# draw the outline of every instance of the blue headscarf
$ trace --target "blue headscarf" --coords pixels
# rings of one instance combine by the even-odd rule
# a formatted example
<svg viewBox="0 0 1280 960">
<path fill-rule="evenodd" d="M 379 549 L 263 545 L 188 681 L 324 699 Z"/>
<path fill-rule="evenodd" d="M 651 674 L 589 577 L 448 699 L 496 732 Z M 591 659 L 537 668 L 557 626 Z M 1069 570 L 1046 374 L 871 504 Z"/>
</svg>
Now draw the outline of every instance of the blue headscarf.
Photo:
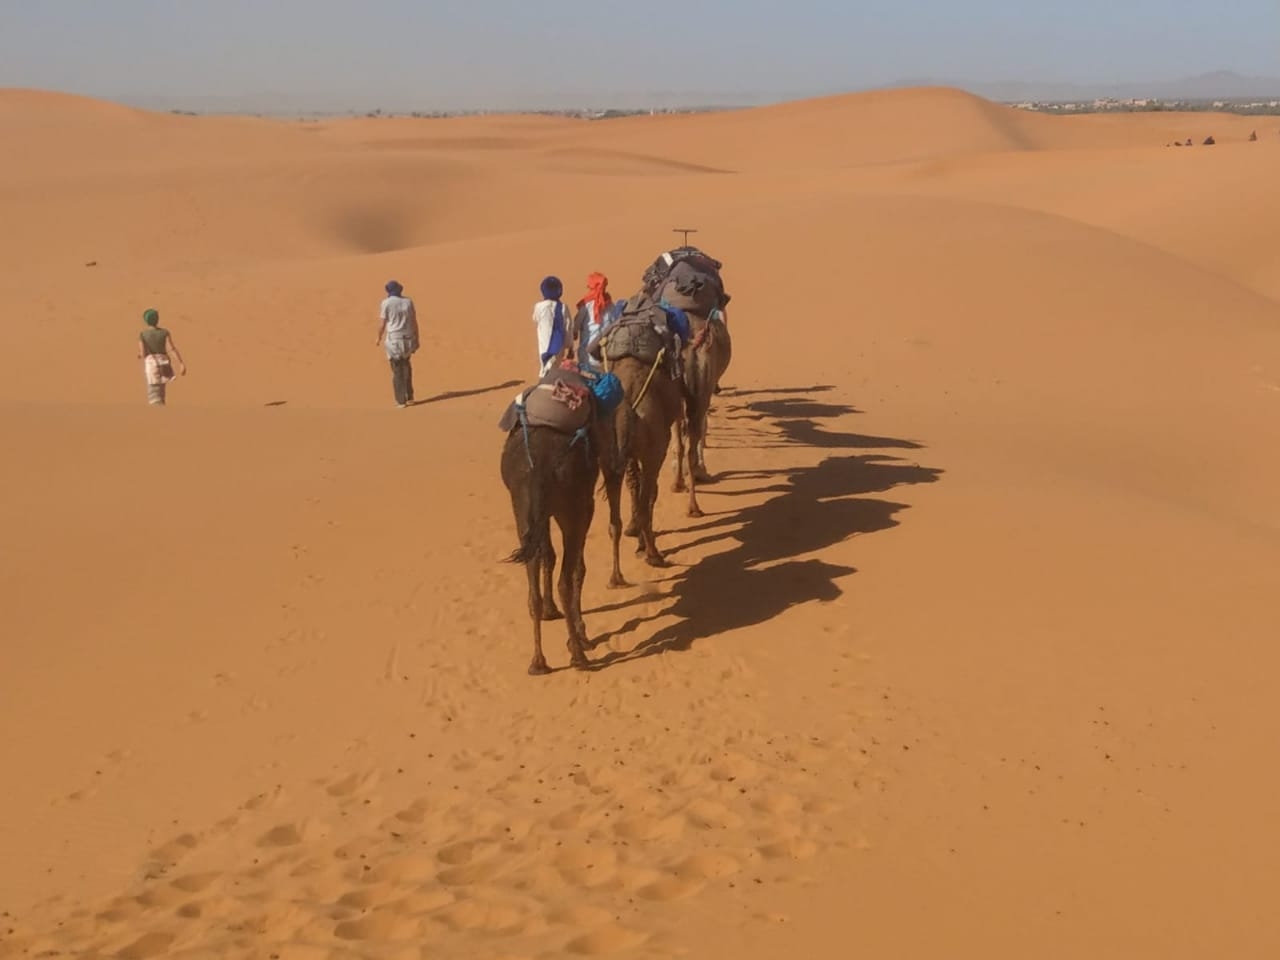
<svg viewBox="0 0 1280 960">
<path fill-rule="evenodd" d="M 559 299 L 563 292 L 563 286 L 559 278 L 552 276 L 546 276 L 540 284 L 540 292 L 545 300 L 552 300 L 556 302 L 552 331 L 548 347 L 541 359 L 544 363 L 561 353 L 564 347 L 566 337 L 564 304 Z"/>
<path fill-rule="evenodd" d="M 385 289 L 388 294 L 392 296 L 400 296 L 403 290 L 402 284 L 392 279 L 385 284 Z"/>
</svg>

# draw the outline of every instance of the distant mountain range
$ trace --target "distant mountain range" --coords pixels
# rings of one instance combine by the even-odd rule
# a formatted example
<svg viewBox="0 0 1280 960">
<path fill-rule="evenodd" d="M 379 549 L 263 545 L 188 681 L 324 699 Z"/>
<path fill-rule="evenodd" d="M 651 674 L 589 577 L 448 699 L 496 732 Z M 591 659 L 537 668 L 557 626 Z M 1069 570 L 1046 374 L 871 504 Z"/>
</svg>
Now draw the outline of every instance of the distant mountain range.
<svg viewBox="0 0 1280 960">
<path fill-rule="evenodd" d="M 1228 71 L 1217 71 L 1178 80 L 1111 84 L 1046 83 L 1030 82 L 967 83 L 962 81 L 930 79 L 906 79 L 884 86 L 879 89 L 895 89 L 920 86 L 946 86 L 959 88 L 991 100 L 1003 102 L 1044 101 L 1077 101 L 1103 98 L 1176 100 L 1269 99 L 1280 98 L 1280 78 L 1247 76 Z"/>
</svg>

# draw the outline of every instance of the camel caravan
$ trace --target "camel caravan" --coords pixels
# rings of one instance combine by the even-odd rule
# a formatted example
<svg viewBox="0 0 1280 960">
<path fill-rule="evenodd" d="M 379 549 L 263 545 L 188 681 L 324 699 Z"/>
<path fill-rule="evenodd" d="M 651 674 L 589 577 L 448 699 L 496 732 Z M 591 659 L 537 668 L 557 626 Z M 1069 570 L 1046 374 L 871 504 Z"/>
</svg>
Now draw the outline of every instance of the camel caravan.
<svg viewBox="0 0 1280 960">
<path fill-rule="evenodd" d="M 710 481 L 704 455 L 709 408 L 732 356 L 725 308 L 729 301 L 720 276 L 721 263 L 687 242 L 687 231 L 683 245 L 662 254 L 645 270 L 639 292 L 604 309 L 603 299 L 581 305 L 567 332 L 568 350 L 540 378 L 512 401 L 498 424 L 505 434 L 500 473 L 511 497 L 520 547 L 506 560 L 526 566 L 534 646 L 530 675 L 551 672 L 542 651 L 541 628 L 544 621 L 566 619 L 571 666 L 582 669 L 591 666 L 585 651 L 590 646 L 580 601 L 586 572 L 585 544 L 595 511 L 594 491 L 600 482 L 608 505 L 612 552 L 611 589 L 628 586 L 619 564 L 622 534 L 637 539 L 637 554 L 653 567 L 667 566 L 655 540 L 654 515 L 661 473 L 674 438 L 673 490 L 688 493 L 688 516 L 701 517 L 696 485 Z M 562 533 L 557 608 L 552 587 L 556 556 L 550 530 L 553 518 Z M 624 532 L 621 515 L 623 481 L 629 489 L 631 516 Z"/>
</svg>

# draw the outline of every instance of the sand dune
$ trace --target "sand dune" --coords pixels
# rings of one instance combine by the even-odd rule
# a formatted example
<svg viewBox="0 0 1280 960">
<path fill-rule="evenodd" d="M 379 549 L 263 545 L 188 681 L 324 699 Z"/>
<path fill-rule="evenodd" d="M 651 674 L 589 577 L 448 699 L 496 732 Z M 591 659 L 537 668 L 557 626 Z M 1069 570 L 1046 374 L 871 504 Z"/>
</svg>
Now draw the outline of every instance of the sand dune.
<svg viewBox="0 0 1280 960">
<path fill-rule="evenodd" d="M 1271 748 L 1280 730 L 1269 689 L 1280 592 L 1280 270 L 1274 137 L 1260 123 L 1209 115 L 1051 118 L 1008 110 L 953 91 L 920 89 L 722 114 L 585 123 L 541 117 L 293 122 L 158 115 L 34 91 L 0 91 L 0 123 L 22 147 L 0 158 L 1 253 L 0 428 L 7 456 L 0 491 L 6 668 L 0 675 L 0 764 L 7 786 L 0 826 L 0 957 L 413 957 L 706 956 L 1265 957 L 1280 947 L 1272 906 Z M 586 272 L 603 269 L 623 296 L 681 225 L 726 265 L 735 339 L 734 364 L 713 412 L 703 520 L 690 520 L 665 486 L 657 508 L 668 571 L 623 558 L 634 589 L 606 590 L 607 532 L 598 521 L 589 539 L 586 615 L 601 670 L 530 679 L 523 574 L 498 562 L 515 544 L 497 464 L 501 407 L 535 369 L 529 309 L 544 273 L 560 273 L 573 299 Z M 415 296 L 433 351 L 415 364 L 423 405 L 394 411 L 372 317 L 389 275 Z M 147 409 L 131 342 L 144 307 L 157 306 L 193 367 L 164 410 Z M 1179 129 L 1216 134 L 1217 148 L 1166 149 Z M 567 664 L 559 623 L 546 639 L 553 667 Z"/>
</svg>

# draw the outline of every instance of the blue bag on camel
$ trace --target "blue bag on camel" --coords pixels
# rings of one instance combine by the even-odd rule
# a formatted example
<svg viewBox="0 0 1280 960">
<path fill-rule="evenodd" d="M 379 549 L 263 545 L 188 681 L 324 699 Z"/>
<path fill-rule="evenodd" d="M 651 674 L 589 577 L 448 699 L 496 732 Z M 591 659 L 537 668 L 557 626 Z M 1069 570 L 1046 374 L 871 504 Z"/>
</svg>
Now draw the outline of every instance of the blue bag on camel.
<svg viewBox="0 0 1280 960">
<path fill-rule="evenodd" d="M 621 402 L 624 396 L 624 391 L 620 379 L 614 374 L 610 372 L 598 375 L 590 385 L 592 391 L 597 400 L 599 413 L 603 415 L 611 413 Z"/>
</svg>

